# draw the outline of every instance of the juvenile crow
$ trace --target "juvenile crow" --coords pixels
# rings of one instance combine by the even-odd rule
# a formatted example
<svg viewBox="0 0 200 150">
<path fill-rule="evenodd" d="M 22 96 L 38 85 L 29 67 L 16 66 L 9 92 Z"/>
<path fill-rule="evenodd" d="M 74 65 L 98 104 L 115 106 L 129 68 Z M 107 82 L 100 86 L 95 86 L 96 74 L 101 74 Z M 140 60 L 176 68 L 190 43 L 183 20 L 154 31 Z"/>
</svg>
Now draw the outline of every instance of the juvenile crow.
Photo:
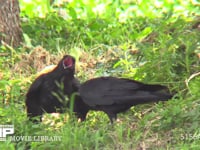
<svg viewBox="0 0 200 150">
<path fill-rule="evenodd" d="M 127 110 L 131 107 L 135 105 L 147 103 L 151 102 L 164 101 L 165 101 L 171 98 L 172 96 L 168 91 L 168 90 L 165 86 L 159 85 L 153 85 L 143 84 L 143 83 L 132 80 L 122 78 L 108 77 L 99 77 L 101 78 L 97 78 L 89 80 L 82 84 L 79 91 L 81 97 L 83 101 L 87 106 L 87 110 L 97 110 L 102 111 L 106 113 L 110 119 L 111 123 L 113 123 L 113 120 L 117 118 L 117 113 L 119 113 Z"/>
<path fill-rule="evenodd" d="M 74 77 L 75 67 L 75 60 L 72 56 L 68 55 L 66 55 L 60 61 L 57 66 L 54 70 L 48 73 L 44 74 L 40 76 L 33 82 L 28 91 L 26 95 L 26 102 L 25 100 L 27 110 L 27 114 L 30 119 L 36 122 L 38 122 L 32 117 L 39 116 L 40 116 L 40 120 L 41 122 L 41 117 L 44 112 L 51 113 L 56 112 L 60 112 L 62 113 L 65 109 L 66 99 L 66 95 L 69 99 L 73 93 L 78 91 L 80 84 L 78 80 Z M 78 106 L 82 104 L 81 101 L 75 101 L 76 105 Z M 75 99 L 79 99 L 81 97 L 75 96 Z M 82 114 L 78 115 L 81 119 Z M 76 109 L 73 111 L 78 111 L 77 108 L 73 108 Z M 81 108 L 81 112 L 83 113 L 84 112 Z"/>
</svg>

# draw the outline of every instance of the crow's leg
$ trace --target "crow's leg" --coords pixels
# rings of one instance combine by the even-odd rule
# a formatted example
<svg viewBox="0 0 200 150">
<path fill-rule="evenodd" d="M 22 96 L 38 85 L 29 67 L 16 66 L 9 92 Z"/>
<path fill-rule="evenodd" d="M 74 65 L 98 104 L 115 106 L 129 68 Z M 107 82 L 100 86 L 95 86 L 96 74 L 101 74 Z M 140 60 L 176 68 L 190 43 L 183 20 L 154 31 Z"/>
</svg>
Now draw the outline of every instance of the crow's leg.
<svg viewBox="0 0 200 150">
<path fill-rule="evenodd" d="M 78 112 L 80 113 L 75 113 L 75 114 L 79 121 L 80 120 L 81 122 L 85 121 L 87 113 L 88 112 L 81 112 L 83 113 Z"/>
<path fill-rule="evenodd" d="M 107 113 L 108 116 L 110 120 L 110 121 L 112 125 L 114 121 L 117 120 L 117 115 L 113 113 Z"/>
</svg>

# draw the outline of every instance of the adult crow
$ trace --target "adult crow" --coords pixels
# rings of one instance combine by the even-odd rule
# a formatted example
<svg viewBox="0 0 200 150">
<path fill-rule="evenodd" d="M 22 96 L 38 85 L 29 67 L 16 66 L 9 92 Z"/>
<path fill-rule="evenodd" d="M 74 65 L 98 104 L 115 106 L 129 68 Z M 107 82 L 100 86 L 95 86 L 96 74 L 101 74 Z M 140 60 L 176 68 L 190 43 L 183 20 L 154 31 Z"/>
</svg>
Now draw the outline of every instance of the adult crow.
<svg viewBox="0 0 200 150">
<path fill-rule="evenodd" d="M 80 86 L 80 95 L 83 101 L 87 106 L 88 108 L 85 110 L 97 110 L 102 111 L 106 113 L 110 119 L 111 123 L 113 123 L 113 119 L 117 119 L 117 113 L 119 113 L 127 110 L 131 107 L 135 105 L 147 103 L 151 102 L 164 101 L 165 101 L 171 98 L 172 96 L 168 91 L 167 87 L 160 85 L 153 85 L 143 84 L 143 83 L 128 79 L 111 77 L 101 77 L 93 79 L 87 81 Z M 87 114 L 84 111 L 84 113 L 83 116 Z"/>
<path fill-rule="evenodd" d="M 65 55 L 54 70 L 48 73 L 44 74 L 40 76 L 33 82 L 28 91 L 26 95 L 26 102 L 25 100 L 27 111 L 27 116 L 36 123 L 38 121 L 32 117 L 39 116 L 40 116 L 40 120 L 41 122 L 41 117 L 44 112 L 50 113 L 57 112 L 64 112 L 65 108 L 69 107 L 69 103 L 66 103 L 66 96 L 70 99 L 73 93 L 78 91 L 80 84 L 78 80 L 74 77 L 75 67 L 75 60 L 72 56 L 68 55 Z M 77 116 L 83 120 L 82 115 L 83 113 L 84 115 L 84 108 L 80 108 L 80 110 L 77 109 L 80 107 L 74 107 L 74 111 L 77 112 Z M 82 101 L 77 99 L 81 99 L 80 98 L 77 94 L 74 98 L 75 100 L 75 105 L 78 106 L 82 105 Z M 81 114 L 78 113 L 81 112 Z"/>
</svg>

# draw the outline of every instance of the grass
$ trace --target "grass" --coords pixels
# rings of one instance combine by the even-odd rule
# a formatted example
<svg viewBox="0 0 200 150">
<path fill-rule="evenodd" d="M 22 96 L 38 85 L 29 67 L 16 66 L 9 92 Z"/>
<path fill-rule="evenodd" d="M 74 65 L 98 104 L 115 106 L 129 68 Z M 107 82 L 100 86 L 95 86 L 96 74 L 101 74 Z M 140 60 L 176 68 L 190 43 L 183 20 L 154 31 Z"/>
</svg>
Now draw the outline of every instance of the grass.
<svg viewBox="0 0 200 150">
<path fill-rule="evenodd" d="M 200 144 L 200 128 L 199 130 L 200 116 L 199 110 L 200 98 L 199 90 L 200 80 L 199 72 L 200 56 L 200 35 L 198 2 L 186 2 L 150 1 L 152 0 L 138 1 L 78 1 L 74 1 L 61 4 L 55 2 L 50 6 L 47 1 L 35 1 L 28 4 L 24 1 L 20 1 L 21 10 L 22 26 L 24 37 L 24 41 L 23 45 L 15 49 L 7 46 L 1 46 L 0 53 L 5 54 L 0 57 L 0 66 L 1 70 L 0 75 L 0 124 L 13 124 L 15 127 L 15 136 L 47 136 L 51 137 L 56 136 L 61 137 L 61 141 L 31 142 L 18 141 L 14 142 L 9 141 L 1 142 L 0 149 L 25 149 L 29 145 L 33 149 L 81 149 L 151 149 L 197 149 Z M 68 113 L 62 114 L 58 117 L 46 114 L 46 120 L 41 124 L 33 124 L 27 120 L 26 116 L 24 103 L 25 95 L 31 83 L 35 78 L 43 67 L 47 65 L 55 64 L 65 54 L 70 54 L 76 57 L 77 61 L 77 68 L 76 75 L 81 81 L 100 76 L 111 76 L 124 77 L 141 81 L 147 83 L 157 83 L 165 85 L 169 87 L 171 91 L 177 93 L 169 102 L 148 104 L 135 106 L 128 111 L 118 115 L 119 121 L 112 125 L 109 124 L 109 119 L 104 113 L 91 111 L 88 115 L 85 122 L 79 123 L 75 117 L 69 117 Z M 40 6 L 43 10 L 38 12 L 36 6 Z"/>
</svg>

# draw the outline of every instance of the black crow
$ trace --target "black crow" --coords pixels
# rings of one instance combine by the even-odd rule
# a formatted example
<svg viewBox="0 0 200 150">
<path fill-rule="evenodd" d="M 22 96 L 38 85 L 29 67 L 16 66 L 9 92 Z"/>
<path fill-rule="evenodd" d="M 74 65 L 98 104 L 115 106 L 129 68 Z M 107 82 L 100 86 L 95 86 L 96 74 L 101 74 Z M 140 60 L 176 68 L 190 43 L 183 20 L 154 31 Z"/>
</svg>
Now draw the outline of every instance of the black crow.
<svg viewBox="0 0 200 150">
<path fill-rule="evenodd" d="M 166 87 L 161 85 L 152 85 L 144 84 L 140 82 L 128 79 L 111 77 L 98 77 L 100 78 L 95 78 L 87 81 L 80 86 L 80 88 L 79 92 L 84 104 L 83 107 L 87 109 L 84 110 L 97 110 L 102 111 L 106 113 L 110 119 L 111 123 L 113 123 L 113 119 L 117 119 L 117 113 L 119 113 L 127 110 L 131 107 L 135 105 L 147 103 L 151 102 L 164 101 L 165 101 L 171 98 L 172 96 Z M 83 117 L 88 112 L 84 112 Z"/>
<path fill-rule="evenodd" d="M 26 95 L 26 102 L 25 100 L 27 110 L 27 114 L 29 118 L 36 122 L 38 122 L 32 117 L 39 116 L 40 116 L 40 120 L 41 122 L 41 117 L 44 112 L 50 113 L 57 112 L 64 112 L 65 108 L 65 107 L 69 107 L 69 106 L 68 102 L 67 104 L 66 97 L 70 98 L 73 93 L 78 91 L 80 84 L 78 80 L 74 77 L 75 67 L 75 60 L 72 56 L 68 55 L 66 55 L 60 61 L 54 70 L 48 73 L 44 74 L 43 74 L 36 79 L 32 84 L 29 89 Z M 82 104 L 81 101 L 75 101 L 76 105 L 78 106 Z M 80 107 L 82 114 L 77 113 L 80 118 L 84 112 Z M 74 97 L 74 99 L 78 99 L 80 98 L 78 95 Z M 74 108 L 75 110 L 73 111 L 77 111 L 79 112 L 78 108 Z"/>
<path fill-rule="evenodd" d="M 33 117 L 37 116 L 41 117 L 44 112 L 50 113 L 55 112 L 64 112 L 65 108 L 69 108 L 71 101 L 65 104 L 65 96 L 67 96 L 69 100 L 73 94 L 73 103 L 73 110 L 76 116 L 82 120 L 80 121 L 84 121 L 89 110 L 96 110 L 103 111 L 109 116 L 111 123 L 117 118 L 117 113 L 122 112 L 127 110 L 134 105 L 157 101 L 164 101 L 169 99 L 172 97 L 165 86 L 157 85 L 149 85 L 145 84 L 132 80 L 120 78 L 110 77 L 103 77 L 92 79 L 80 85 L 79 81 L 74 77 L 75 67 L 75 60 L 71 55 L 66 55 L 58 64 L 56 68 L 52 71 L 48 73 L 42 75 L 37 78 L 32 84 L 26 96 L 26 101 L 27 113 L 28 117 L 32 119 Z M 73 93 L 79 92 L 79 94 L 75 94 Z M 35 119 L 32 120 L 35 121 Z"/>
</svg>

